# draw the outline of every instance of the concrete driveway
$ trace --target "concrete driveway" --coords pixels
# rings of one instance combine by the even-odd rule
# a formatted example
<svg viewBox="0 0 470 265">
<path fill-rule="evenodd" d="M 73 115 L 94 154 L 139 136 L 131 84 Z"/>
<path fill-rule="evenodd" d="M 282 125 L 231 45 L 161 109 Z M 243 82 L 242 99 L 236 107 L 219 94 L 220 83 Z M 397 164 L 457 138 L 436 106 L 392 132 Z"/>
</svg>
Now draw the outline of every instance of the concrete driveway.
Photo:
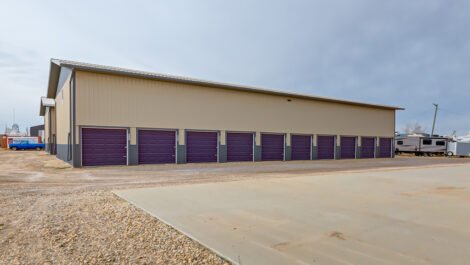
<svg viewBox="0 0 470 265">
<path fill-rule="evenodd" d="M 401 169 L 376 169 L 372 171 L 324 173 L 309 176 L 174 186 L 114 191 L 117 195 L 127 200 L 233 262 L 241 264 L 369 264 L 373 265 L 386 264 L 469 264 L 470 256 L 470 165 L 446 165 Z"/>
</svg>

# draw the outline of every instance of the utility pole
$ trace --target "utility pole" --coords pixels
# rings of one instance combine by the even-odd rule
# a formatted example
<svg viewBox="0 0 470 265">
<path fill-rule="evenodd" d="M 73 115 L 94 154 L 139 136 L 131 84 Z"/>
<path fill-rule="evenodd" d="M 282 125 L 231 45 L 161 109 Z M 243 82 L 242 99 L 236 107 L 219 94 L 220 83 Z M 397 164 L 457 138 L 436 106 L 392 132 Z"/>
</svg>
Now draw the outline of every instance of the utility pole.
<svg viewBox="0 0 470 265">
<path fill-rule="evenodd" d="M 431 135 L 432 137 L 434 134 L 435 125 L 438 109 L 438 104 L 434 103 L 433 104 L 435 107 L 435 109 L 433 123 Z"/>
</svg>

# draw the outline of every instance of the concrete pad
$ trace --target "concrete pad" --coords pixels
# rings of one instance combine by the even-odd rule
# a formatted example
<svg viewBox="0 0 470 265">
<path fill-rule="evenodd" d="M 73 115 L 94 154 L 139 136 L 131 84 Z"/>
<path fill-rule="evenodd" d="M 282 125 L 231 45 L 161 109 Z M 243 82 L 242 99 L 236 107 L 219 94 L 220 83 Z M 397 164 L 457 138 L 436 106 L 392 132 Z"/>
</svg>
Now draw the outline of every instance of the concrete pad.
<svg viewBox="0 0 470 265">
<path fill-rule="evenodd" d="M 245 181 L 187 185 L 114 191 L 117 195 L 125 199 L 235 263 L 244 264 L 372 264 L 444 264 L 469 264 L 470 256 L 470 165 L 454 165 L 396 170 L 379 170 L 374 172 L 336 173 L 289 178 L 263 179 Z"/>
</svg>

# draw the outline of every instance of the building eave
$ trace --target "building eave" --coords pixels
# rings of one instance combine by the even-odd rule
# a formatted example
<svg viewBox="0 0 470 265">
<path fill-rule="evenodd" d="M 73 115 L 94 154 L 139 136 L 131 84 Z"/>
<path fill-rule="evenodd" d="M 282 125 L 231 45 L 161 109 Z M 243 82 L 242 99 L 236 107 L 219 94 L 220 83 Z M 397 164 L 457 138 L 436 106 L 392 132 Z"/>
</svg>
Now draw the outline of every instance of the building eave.
<svg viewBox="0 0 470 265">
<path fill-rule="evenodd" d="M 40 116 L 44 116 L 45 115 L 45 111 L 47 107 L 55 107 L 55 100 L 51 98 L 43 97 L 41 97 L 40 108 Z"/>
</svg>

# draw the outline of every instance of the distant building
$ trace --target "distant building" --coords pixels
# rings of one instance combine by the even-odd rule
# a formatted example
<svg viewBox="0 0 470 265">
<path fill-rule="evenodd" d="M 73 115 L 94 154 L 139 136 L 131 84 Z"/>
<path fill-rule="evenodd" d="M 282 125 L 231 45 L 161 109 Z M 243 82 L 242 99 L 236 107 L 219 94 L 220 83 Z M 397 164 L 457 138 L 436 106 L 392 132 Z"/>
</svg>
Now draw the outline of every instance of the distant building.
<svg viewBox="0 0 470 265">
<path fill-rule="evenodd" d="M 27 133 L 23 132 L 20 132 L 19 125 L 15 123 L 16 124 L 13 124 L 11 128 L 7 127 L 5 129 L 5 135 L 10 136 L 27 136 Z"/>
<path fill-rule="evenodd" d="M 30 136 L 39 136 L 43 137 L 44 135 L 45 126 L 43 125 L 38 125 L 30 127 Z"/>
</svg>

